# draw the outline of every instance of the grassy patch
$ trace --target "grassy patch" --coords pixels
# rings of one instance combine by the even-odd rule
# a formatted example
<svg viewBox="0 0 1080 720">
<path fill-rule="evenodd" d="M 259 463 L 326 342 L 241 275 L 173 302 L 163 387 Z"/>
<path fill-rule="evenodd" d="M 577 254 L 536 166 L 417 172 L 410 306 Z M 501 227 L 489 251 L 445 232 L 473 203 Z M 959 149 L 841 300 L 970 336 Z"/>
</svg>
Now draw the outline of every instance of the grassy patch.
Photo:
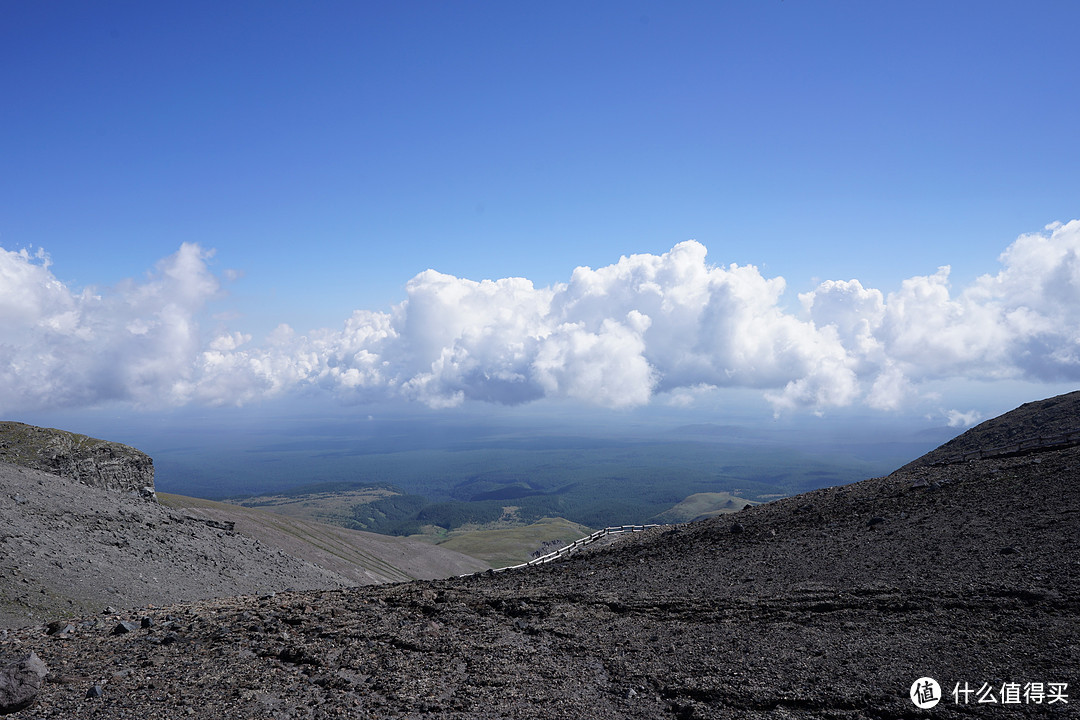
<svg viewBox="0 0 1080 720">
<path fill-rule="evenodd" d="M 681 523 L 721 514 L 737 512 L 742 509 L 748 504 L 757 504 L 747 499 L 727 492 L 706 492 L 692 494 L 671 508 L 657 515 L 653 522 L 664 523 Z"/>
<path fill-rule="evenodd" d="M 591 533 L 591 529 L 562 518 L 545 518 L 531 524 L 490 529 L 479 529 L 471 528 L 461 529 L 442 535 L 446 540 L 431 535 L 419 536 L 429 540 L 436 540 L 440 546 L 460 552 L 485 561 L 495 567 L 502 567 L 519 564 L 532 559 L 532 554 L 549 544 L 550 548 L 543 551 L 568 544 Z"/>
<path fill-rule="evenodd" d="M 345 527 L 355 527 L 353 520 L 356 506 L 369 504 L 399 494 L 386 486 L 348 489 L 338 489 L 328 487 L 320 491 L 300 493 L 296 491 L 231 499 L 227 500 L 228 503 L 248 508 L 255 508 L 294 518 L 338 525 Z"/>
</svg>

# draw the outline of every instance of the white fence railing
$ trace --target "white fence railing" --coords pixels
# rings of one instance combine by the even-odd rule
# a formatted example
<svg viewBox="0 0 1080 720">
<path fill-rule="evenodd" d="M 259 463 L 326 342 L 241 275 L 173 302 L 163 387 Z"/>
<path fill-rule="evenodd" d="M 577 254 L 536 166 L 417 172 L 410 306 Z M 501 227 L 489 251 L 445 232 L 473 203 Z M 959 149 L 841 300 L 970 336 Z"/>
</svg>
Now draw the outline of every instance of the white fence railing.
<svg viewBox="0 0 1080 720">
<path fill-rule="evenodd" d="M 529 561 L 517 565 L 494 569 L 493 572 L 499 572 L 521 568 L 533 565 L 545 564 L 565 557 L 576 551 L 609 535 L 626 533 L 639 532 L 649 529 L 664 526 L 659 524 L 646 524 L 644 525 L 627 525 L 607 527 L 579 539 L 568 545 Z"/>
</svg>

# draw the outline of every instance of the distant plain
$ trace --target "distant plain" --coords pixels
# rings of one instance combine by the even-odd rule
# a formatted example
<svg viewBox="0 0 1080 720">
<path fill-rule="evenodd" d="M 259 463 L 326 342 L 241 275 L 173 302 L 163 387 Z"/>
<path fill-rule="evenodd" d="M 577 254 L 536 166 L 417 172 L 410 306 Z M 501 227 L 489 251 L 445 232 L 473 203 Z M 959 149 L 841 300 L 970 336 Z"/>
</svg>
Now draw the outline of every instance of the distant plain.
<svg viewBox="0 0 1080 720">
<path fill-rule="evenodd" d="M 235 503 L 351 528 L 445 543 L 499 565 L 527 556 L 526 547 L 566 540 L 608 525 L 683 522 L 822 487 L 842 485 L 885 474 L 956 434 L 952 428 L 938 428 L 905 434 L 861 430 L 855 422 L 830 435 L 707 423 L 661 428 L 589 426 L 583 423 L 539 428 L 477 417 L 465 420 L 434 417 L 385 419 L 295 418 L 248 428 L 235 427 L 227 434 L 194 423 L 170 437 L 170 443 L 148 448 L 155 459 L 160 490 Z"/>
</svg>

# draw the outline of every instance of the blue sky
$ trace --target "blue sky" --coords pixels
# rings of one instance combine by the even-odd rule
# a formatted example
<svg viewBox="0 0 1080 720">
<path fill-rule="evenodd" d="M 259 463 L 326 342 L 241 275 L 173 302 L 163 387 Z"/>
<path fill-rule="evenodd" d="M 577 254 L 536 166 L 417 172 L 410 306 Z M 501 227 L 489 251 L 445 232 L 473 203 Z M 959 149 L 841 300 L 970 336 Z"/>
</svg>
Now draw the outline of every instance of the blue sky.
<svg viewBox="0 0 1080 720">
<path fill-rule="evenodd" d="M 1068 32 L 1080 19 L 1075 2 L 786 2 L 751 3 L 237 2 L 10 2 L 0 5 L 0 247 L 8 253 L 0 277 L 0 322 L 7 339 L 0 410 L 7 416 L 118 404 L 138 408 L 229 405 L 313 394 L 350 405 L 400 400 L 443 409 L 477 401 L 516 405 L 549 400 L 606 408 L 710 406 L 711 392 L 751 390 L 777 412 L 820 413 L 854 407 L 975 418 L 980 400 L 1007 386 L 1047 394 L 1080 379 L 1080 279 L 1073 264 L 1080 241 L 1080 137 L 1075 52 Z M 529 288 L 475 286 L 475 282 L 527 277 Z M 597 270 L 597 277 L 572 276 L 579 265 Z"/>
</svg>

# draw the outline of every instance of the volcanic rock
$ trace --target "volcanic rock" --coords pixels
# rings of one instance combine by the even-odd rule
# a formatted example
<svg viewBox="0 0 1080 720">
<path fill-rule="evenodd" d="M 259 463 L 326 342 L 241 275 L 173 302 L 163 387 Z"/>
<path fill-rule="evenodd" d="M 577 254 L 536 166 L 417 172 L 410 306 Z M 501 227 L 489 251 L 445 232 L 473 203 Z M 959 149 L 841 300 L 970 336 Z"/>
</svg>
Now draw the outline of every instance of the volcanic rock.
<svg viewBox="0 0 1080 720">
<path fill-rule="evenodd" d="M 227 521 L 197 516 L 195 511 L 181 513 L 128 492 L 120 492 L 0 461 L 0 627 L 56 621 L 109 606 L 105 614 L 118 615 L 115 608 L 293 589 L 326 589 L 393 580 L 440 577 L 486 568 L 485 562 L 429 544 L 276 518 L 278 525 L 298 534 L 278 533 L 287 544 L 277 545 L 222 527 Z M 327 557 L 352 559 L 352 564 L 329 562 Z M 358 563 L 367 560 L 374 571 Z"/>
<path fill-rule="evenodd" d="M 30 707 L 36 699 L 44 679 L 48 672 L 46 666 L 34 652 L 0 669 L 0 715 L 13 713 Z"/>
<path fill-rule="evenodd" d="M 74 480 L 92 486 L 128 492 L 152 498 L 154 491 L 154 471 L 152 459 L 143 452 L 123 444 L 92 438 L 88 436 L 56 429 L 38 427 L 16 422 L 0 422 L 0 462 L 16 464 Z"/>
<path fill-rule="evenodd" d="M 80 623 L 70 639 L 48 637 L 43 626 L 14 629 L 0 643 L 0 652 L 34 650 L 63 678 L 109 678 L 107 703 L 95 705 L 93 717 L 296 718 L 719 718 L 772 719 L 1069 717 L 1080 698 L 1080 446 L 1065 446 L 1001 455 L 913 463 L 887 476 L 758 505 L 739 513 L 740 534 L 722 517 L 639 534 L 613 547 L 584 551 L 547 565 L 449 579 L 335 590 L 268 593 L 139 610 L 160 622 L 146 632 L 111 636 L 108 625 Z M 87 717 L 82 684 L 49 683 L 38 696 L 41 717 Z M 938 683 L 937 707 L 923 712 L 912 702 L 912 687 L 922 691 L 925 677 Z M 183 642 L 155 643 L 170 615 Z M 1056 428 L 1069 423 L 1052 412 L 1033 415 L 1026 409 L 1023 418 L 1040 417 Z M 887 518 L 870 528 L 867 518 Z"/>
</svg>

